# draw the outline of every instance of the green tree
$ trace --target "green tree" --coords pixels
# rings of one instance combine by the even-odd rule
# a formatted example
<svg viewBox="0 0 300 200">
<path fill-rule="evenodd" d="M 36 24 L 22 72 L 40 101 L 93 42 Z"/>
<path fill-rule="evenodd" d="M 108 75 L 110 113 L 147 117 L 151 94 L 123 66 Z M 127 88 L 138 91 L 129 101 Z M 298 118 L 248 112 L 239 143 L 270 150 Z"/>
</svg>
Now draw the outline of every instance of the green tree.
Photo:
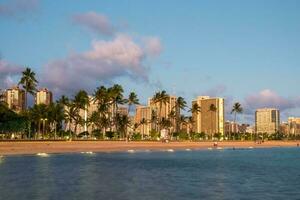
<svg viewBox="0 0 300 200">
<path fill-rule="evenodd" d="M 164 90 L 160 92 L 156 92 L 152 99 L 154 104 L 159 104 L 159 115 L 158 120 L 159 130 L 160 132 L 161 128 L 160 124 L 162 124 L 161 122 L 163 118 L 162 115 L 162 106 L 167 104 L 168 102 L 169 104 L 170 97 L 165 90 Z"/>
<path fill-rule="evenodd" d="M 213 112 L 214 114 L 217 110 L 217 107 L 213 104 L 211 104 L 209 108 L 209 112 L 211 113 L 211 120 L 210 118 L 211 124 L 211 129 L 210 127 L 211 131 L 210 129 L 211 133 L 211 139 L 213 139 L 213 135 L 215 131 L 214 129 L 213 122 Z"/>
<path fill-rule="evenodd" d="M 187 108 L 187 103 L 183 97 L 178 97 L 175 104 L 176 120 L 176 124 L 175 131 L 177 132 L 179 131 L 180 123 L 180 116 L 181 110 L 185 110 L 186 106 Z"/>
<path fill-rule="evenodd" d="M 134 105 L 138 105 L 139 103 L 139 99 L 137 98 L 137 94 L 133 92 L 131 92 L 128 97 L 129 98 L 124 101 L 128 104 L 128 114 L 129 114 L 131 110 L 131 106 Z"/>
<path fill-rule="evenodd" d="M 25 106 L 27 110 L 27 95 L 28 93 L 32 95 L 34 95 L 36 90 L 37 84 L 38 82 L 35 77 L 36 74 L 31 69 L 27 67 L 22 73 L 22 75 L 21 79 L 18 84 L 22 86 L 25 91 Z"/>
<path fill-rule="evenodd" d="M 231 114 L 235 113 L 234 114 L 234 125 L 236 128 L 236 122 L 237 114 L 241 114 L 243 111 L 243 109 L 240 103 L 238 102 L 236 102 L 236 104 L 235 102 L 231 111 Z M 230 138 L 231 138 L 230 134 L 229 137 Z"/>
</svg>

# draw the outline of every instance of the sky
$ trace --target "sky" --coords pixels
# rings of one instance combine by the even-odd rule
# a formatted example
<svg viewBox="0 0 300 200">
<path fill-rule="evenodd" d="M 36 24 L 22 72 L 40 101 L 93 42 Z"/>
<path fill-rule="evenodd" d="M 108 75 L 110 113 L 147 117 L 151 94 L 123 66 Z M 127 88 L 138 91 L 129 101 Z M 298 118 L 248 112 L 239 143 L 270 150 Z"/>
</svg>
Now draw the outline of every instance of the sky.
<svg viewBox="0 0 300 200">
<path fill-rule="evenodd" d="M 90 0 L 63 0 L 59 1 L 47 0 L 0 0 L 0 88 L 4 89 L 18 83 L 22 69 L 28 66 L 36 72 L 40 87 L 46 87 L 53 91 L 55 97 L 65 94 L 71 97 L 80 89 L 85 89 L 91 94 L 100 85 L 110 86 L 116 83 L 123 85 L 126 94 L 132 91 L 137 93 L 142 104 L 157 91 L 165 90 L 170 94 L 184 97 L 190 106 L 192 100 L 201 95 L 224 97 L 226 104 L 226 118 L 231 120 L 230 110 L 234 102 L 241 102 L 245 113 L 239 117 L 239 121 L 253 123 L 255 109 L 265 107 L 274 107 L 281 110 L 281 120 L 286 120 L 288 116 L 300 116 L 300 36 L 300 0 L 230 0 L 226 1 L 216 0 L 196 0 L 182 1 L 170 0 L 158 1 L 136 0 L 112 0 L 108 1 Z"/>
</svg>

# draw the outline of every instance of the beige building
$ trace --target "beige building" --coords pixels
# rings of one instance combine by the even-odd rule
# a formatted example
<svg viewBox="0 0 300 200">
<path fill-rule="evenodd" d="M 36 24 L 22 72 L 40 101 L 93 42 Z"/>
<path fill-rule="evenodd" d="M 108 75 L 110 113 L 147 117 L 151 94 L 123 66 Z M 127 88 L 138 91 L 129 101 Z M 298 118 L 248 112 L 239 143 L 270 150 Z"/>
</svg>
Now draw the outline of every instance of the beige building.
<svg viewBox="0 0 300 200">
<path fill-rule="evenodd" d="M 5 101 L 7 104 L 9 108 L 18 113 L 24 110 L 25 108 L 25 104 L 26 100 L 25 91 L 21 89 L 17 86 L 11 88 L 6 90 L 4 95 Z"/>
<path fill-rule="evenodd" d="M 139 125 L 136 131 L 143 135 L 150 135 L 151 127 L 151 113 L 152 115 L 151 107 L 149 106 L 142 106 L 138 105 L 137 107 L 136 105 L 136 112 L 134 120 L 135 123 Z M 143 122 L 143 123 L 140 122 L 144 121 Z"/>
<path fill-rule="evenodd" d="M 36 92 L 35 99 L 35 103 L 36 105 L 41 104 L 43 104 L 48 105 L 52 103 L 52 92 L 50 91 L 46 88 L 43 88 L 41 89 Z"/>
<path fill-rule="evenodd" d="M 280 119 L 280 113 L 278 109 L 270 108 L 264 108 L 262 109 L 257 109 L 255 115 L 255 121 L 256 133 L 267 133 L 271 134 L 272 133 L 277 133 L 275 132 L 279 131 Z"/>
<path fill-rule="evenodd" d="M 299 135 L 300 133 L 300 117 L 296 118 L 298 117 L 289 117 L 288 120 L 288 128 L 289 126 L 288 130 L 289 134 L 295 135 Z"/>
<path fill-rule="evenodd" d="M 155 112 L 158 119 L 164 119 L 162 118 L 169 119 L 170 119 L 171 123 L 172 123 L 171 132 L 175 129 L 176 121 L 175 116 L 174 118 L 170 117 L 170 114 L 172 110 L 175 111 L 175 109 L 177 98 L 176 96 L 170 96 L 166 104 L 162 103 L 161 106 L 159 102 L 155 103 L 153 101 L 151 98 L 148 101 L 148 105 L 150 108 L 151 112 L 151 114 L 153 110 Z M 153 123 L 152 129 L 157 129 Z M 179 114 L 180 116 L 180 113 Z"/>
<path fill-rule="evenodd" d="M 191 103 L 193 104 L 197 103 L 200 107 L 201 108 L 201 112 L 195 113 L 193 113 L 193 119 L 194 123 L 193 126 L 193 131 L 198 133 L 203 132 L 211 135 L 215 133 L 221 133 L 223 137 L 225 131 L 224 122 L 224 99 L 222 98 L 211 98 L 208 96 L 200 96 Z M 210 108 L 213 104 L 217 110 L 211 112 Z"/>
</svg>

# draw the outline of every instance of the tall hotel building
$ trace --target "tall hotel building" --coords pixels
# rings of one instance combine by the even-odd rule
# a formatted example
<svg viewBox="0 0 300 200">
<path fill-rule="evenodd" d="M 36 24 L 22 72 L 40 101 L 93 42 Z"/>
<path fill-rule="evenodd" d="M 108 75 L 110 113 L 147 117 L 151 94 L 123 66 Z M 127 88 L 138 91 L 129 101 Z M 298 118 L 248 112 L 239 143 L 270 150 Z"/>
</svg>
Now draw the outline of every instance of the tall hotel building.
<svg viewBox="0 0 300 200">
<path fill-rule="evenodd" d="M 24 110 L 25 108 L 25 104 L 26 100 L 25 91 L 21 89 L 17 86 L 11 88 L 6 90 L 4 94 L 4 98 L 9 108 L 18 113 Z"/>
<path fill-rule="evenodd" d="M 277 133 L 275 132 L 279 131 L 280 119 L 280 113 L 278 109 L 270 108 L 264 108 L 262 109 L 257 109 L 255 115 L 255 121 L 256 133 L 267 133 L 271 134 L 272 133 Z"/>
<path fill-rule="evenodd" d="M 295 118 L 297 117 L 289 117 L 288 120 L 288 130 L 289 134 L 298 135 L 300 134 L 300 119 L 299 117 Z"/>
<path fill-rule="evenodd" d="M 136 124 L 140 124 L 139 125 L 137 129 L 137 133 L 138 132 L 143 135 L 150 135 L 151 127 L 151 118 L 152 112 L 150 106 L 142 106 L 138 105 L 137 107 L 136 105 L 136 112 L 135 116 L 134 121 Z M 140 122 L 144 121 L 143 122 L 143 123 Z"/>
<path fill-rule="evenodd" d="M 48 89 L 44 88 L 39 90 L 38 90 L 35 96 L 35 104 L 44 104 L 48 105 L 52 103 L 52 91 L 51 93 Z"/>
<path fill-rule="evenodd" d="M 203 132 L 207 134 L 221 133 L 223 137 L 225 129 L 224 131 L 224 99 L 222 98 L 211 98 L 208 96 L 199 96 L 196 100 L 192 101 L 192 105 L 193 104 L 197 103 L 201 108 L 201 112 L 195 113 L 193 113 L 193 131 L 198 133 Z M 210 110 L 210 108 L 213 104 L 216 109 L 215 111 Z"/>
<path fill-rule="evenodd" d="M 169 116 L 172 110 L 175 111 L 175 109 L 177 98 L 176 96 L 169 96 L 169 98 L 167 102 L 165 104 L 163 103 L 162 102 L 161 106 L 159 102 L 154 103 L 151 97 L 148 101 L 148 105 L 150 108 L 151 112 L 151 114 L 153 110 L 155 112 L 158 119 L 163 119 L 161 118 L 170 119 L 170 116 Z M 173 128 L 174 129 L 176 125 L 176 119 L 172 118 L 174 119 L 171 119 L 172 126 L 171 129 Z M 156 129 L 158 127 L 152 127 L 152 129 Z M 180 116 L 180 113 L 179 114 Z"/>
</svg>

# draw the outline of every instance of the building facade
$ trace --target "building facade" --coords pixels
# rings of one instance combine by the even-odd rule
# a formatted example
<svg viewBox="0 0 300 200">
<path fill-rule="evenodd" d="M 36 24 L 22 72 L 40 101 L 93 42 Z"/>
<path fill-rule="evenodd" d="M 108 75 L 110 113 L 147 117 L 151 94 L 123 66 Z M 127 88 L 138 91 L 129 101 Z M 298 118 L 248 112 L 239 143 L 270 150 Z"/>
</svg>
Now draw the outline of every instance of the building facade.
<svg viewBox="0 0 300 200">
<path fill-rule="evenodd" d="M 199 96 L 199 97 L 191 103 L 193 104 L 197 103 L 201 108 L 201 112 L 195 113 L 192 114 L 193 118 L 193 131 L 198 133 L 203 132 L 207 134 L 213 135 L 215 133 L 221 133 L 222 137 L 223 137 L 225 131 L 224 122 L 224 99 L 222 98 L 212 98 L 208 96 Z M 213 107 L 216 109 L 211 109 L 211 107 Z"/>
<path fill-rule="evenodd" d="M 296 118 L 298 117 L 289 117 L 288 120 L 288 125 L 289 129 L 288 127 L 289 131 L 288 129 L 289 134 L 295 135 L 299 135 L 300 133 L 300 117 Z"/>
<path fill-rule="evenodd" d="M 6 90 L 4 94 L 4 97 L 5 101 L 10 109 L 18 113 L 24 110 L 25 108 L 26 100 L 25 91 L 21 89 L 17 86 L 11 88 Z"/>
<path fill-rule="evenodd" d="M 142 106 L 138 105 L 137 107 L 136 105 L 136 112 L 134 120 L 134 123 L 138 125 L 137 129 L 135 130 L 139 133 L 143 135 L 150 135 L 151 127 L 151 113 L 152 115 L 151 107 L 149 106 Z"/>
<path fill-rule="evenodd" d="M 270 108 L 265 108 L 261 109 L 257 109 L 255 113 L 255 121 L 256 133 L 266 133 L 270 134 L 275 133 L 278 131 L 279 131 L 280 119 L 280 113 L 278 109 Z"/>
<path fill-rule="evenodd" d="M 35 103 L 36 105 L 41 104 L 43 104 L 48 105 L 52 103 L 52 92 L 50 91 L 46 88 L 43 88 L 41 89 L 36 92 L 35 99 Z"/>
</svg>

